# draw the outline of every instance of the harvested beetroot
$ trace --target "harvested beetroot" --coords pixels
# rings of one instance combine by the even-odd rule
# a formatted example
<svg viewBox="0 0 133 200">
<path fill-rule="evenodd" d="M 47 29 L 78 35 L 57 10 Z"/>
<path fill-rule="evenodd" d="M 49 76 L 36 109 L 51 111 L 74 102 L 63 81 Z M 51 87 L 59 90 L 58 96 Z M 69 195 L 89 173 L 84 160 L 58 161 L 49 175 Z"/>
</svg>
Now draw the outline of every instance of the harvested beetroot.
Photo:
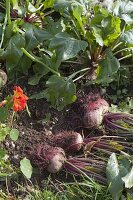
<svg viewBox="0 0 133 200">
<path fill-rule="evenodd" d="M 90 98 L 89 102 L 85 103 L 83 108 L 84 112 L 83 117 L 83 123 L 84 127 L 89 128 L 95 128 L 97 127 L 102 123 L 104 114 L 109 111 L 109 106 L 107 102 L 103 98 L 99 97 L 94 100 L 91 100 Z"/>
<path fill-rule="evenodd" d="M 33 164 L 41 169 L 41 170 L 46 169 L 47 169 L 48 172 L 52 173 L 56 173 L 61 170 L 62 167 L 65 160 L 66 160 L 65 153 L 63 149 L 59 147 L 53 147 L 49 145 L 47 145 L 39 144 L 35 146 L 31 152 L 30 150 L 30 159 Z"/>
<path fill-rule="evenodd" d="M 56 145 L 57 146 L 58 146 L 62 148 L 66 151 L 73 151 L 75 152 L 80 150 L 82 146 L 83 140 L 82 136 L 78 133 L 73 131 L 64 131 L 59 133 L 54 137 L 54 141 Z"/>
</svg>

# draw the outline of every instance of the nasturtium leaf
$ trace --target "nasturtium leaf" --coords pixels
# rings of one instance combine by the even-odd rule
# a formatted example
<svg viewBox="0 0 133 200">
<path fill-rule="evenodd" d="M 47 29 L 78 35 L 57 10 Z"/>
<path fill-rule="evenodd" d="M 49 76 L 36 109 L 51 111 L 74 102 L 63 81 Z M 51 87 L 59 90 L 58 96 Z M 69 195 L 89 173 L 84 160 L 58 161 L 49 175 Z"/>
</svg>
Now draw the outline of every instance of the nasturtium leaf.
<svg viewBox="0 0 133 200">
<path fill-rule="evenodd" d="M 0 160 L 4 158 L 6 154 L 6 150 L 4 149 L 0 149 Z"/>
<path fill-rule="evenodd" d="M 125 186 L 125 187 L 130 189 L 131 188 L 133 187 L 133 166 L 130 171 L 126 176 L 122 177 L 123 182 L 124 180 Z"/>
<path fill-rule="evenodd" d="M 116 1 L 115 5 L 114 3 L 114 8 L 113 13 L 117 16 L 124 20 L 127 24 L 132 24 L 133 22 L 133 2 L 129 0 L 118 0 L 120 1 Z"/>
<path fill-rule="evenodd" d="M 113 79 L 113 75 L 117 73 L 118 69 L 120 68 L 120 64 L 118 60 L 113 54 L 111 50 L 112 49 L 107 48 L 109 49 L 106 49 L 106 55 L 104 59 L 99 62 L 99 65 L 97 69 L 97 82 L 106 83 L 111 82 Z"/>
<path fill-rule="evenodd" d="M 7 119 L 9 112 L 7 107 L 0 107 L 0 122 L 3 122 Z"/>
<path fill-rule="evenodd" d="M 72 38 L 69 34 L 65 33 L 58 33 L 58 35 L 57 33 L 53 39 L 52 39 L 50 43 L 49 48 L 54 49 L 55 49 L 58 55 L 58 59 L 61 61 L 67 60 L 76 56 L 79 52 L 79 51 L 83 50 L 84 51 L 88 45 L 88 43 L 86 41 L 78 40 L 74 38 Z"/>
<path fill-rule="evenodd" d="M 26 158 L 25 158 L 21 160 L 20 163 L 20 168 L 22 172 L 26 177 L 28 179 L 30 179 L 32 174 L 32 167 L 30 162 L 31 161 Z"/>
<path fill-rule="evenodd" d="M 14 141 L 16 141 L 18 139 L 19 135 L 19 131 L 16 129 L 12 129 L 10 132 L 10 138 Z"/>
<path fill-rule="evenodd" d="M 112 153 L 109 159 L 107 164 L 106 171 L 107 178 L 109 185 L 109 190 L 112 195 L 113 199 L 117 199 L 119 200 L 120 197 L 122 193 L 123 187 L 123 181 L 121 179 L 119 168 L 119 166 L 117 158 L 115 153 Z"/>
<path fill-rule="evenodd" d="M 4 141 L 6 137 L 9 133 L 10 132 L 10 128 L 8 127 L 0 127 L 0 141 Z"/>
</svg>

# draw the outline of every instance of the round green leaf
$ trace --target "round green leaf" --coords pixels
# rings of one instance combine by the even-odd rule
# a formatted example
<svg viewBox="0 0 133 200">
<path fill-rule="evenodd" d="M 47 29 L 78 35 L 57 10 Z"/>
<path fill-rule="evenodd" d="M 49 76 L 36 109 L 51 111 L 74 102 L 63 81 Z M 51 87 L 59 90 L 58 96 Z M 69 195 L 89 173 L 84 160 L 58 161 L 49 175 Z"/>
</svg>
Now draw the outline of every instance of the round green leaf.
<svg viewBox="0 0 133 200">
<path fill-rule="evenodd" d="M 25 158 L 21 160 L 20 163 L 20 168 L 22 172 L 26 177 L 28 179 L 30 179 L 32 174 L 32 167 L 30 162 L 31 161 L 26 158 Z"/>
<path fill-rule="evenodd" d="M 12 129 L 10 132 L 10 138 L 14 141 L 16 141 L 18 139 L 19 135 L 19 131 L 16 129 Z"/>
<path fill-rule="evenodd" d="M 2 149 L 0 149 L 0 159 L 1 161 L 2 157 L 3 159 L 6 154 L 6 150 Z"/>
</svg>

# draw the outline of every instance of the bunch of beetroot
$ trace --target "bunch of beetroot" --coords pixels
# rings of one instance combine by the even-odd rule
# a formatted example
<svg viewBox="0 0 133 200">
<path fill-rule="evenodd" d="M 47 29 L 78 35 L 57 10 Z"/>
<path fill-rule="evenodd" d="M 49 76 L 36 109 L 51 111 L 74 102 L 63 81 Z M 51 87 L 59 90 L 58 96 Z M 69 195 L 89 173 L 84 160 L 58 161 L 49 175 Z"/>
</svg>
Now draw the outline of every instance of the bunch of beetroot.
<svg viewBox="0 0 133 200">
<path fill-rule="evenodd" d="M 29 153 L 31 161 L 42 170 L 45 169 L 50 173 L 54 173 L 58 172 L 63 168 L 73 174 L 78 175 L 84 175 L 95 178 L 100 182 L 105 182 L 105 174 L 106 160 L 107 156 L 103 156 L 105 157 L 100 159 L 97 153 L 102 152 L 101 155 L 105 154 L 109 156 L 111 153 L 115 152 L 119 154 L 122 151 L 131 151 L 131 143 L 127 142 L 125 137 L 119 136 L 111 136 L 89 137 L 83 138 L 79 133 L 72 131 L 64 131 L 52 136 L 53 146 L 38 144 Z M 116 129 L 121 129 L 120 125 L 116 124 L 115 122 L 120 119 L 125 121 L 123 122 L 128 122 L 128 124 L 133 125 L 133 119 L 132 115 L 122 115 L 118 114 L 116 115 L 108 112 L 109 110 L 109 106 L 107 102 L 99 95 L 94 95 L 90 94 L 82 103 L 81 107 L 83 112 L 82 111 L 83 126 L 88 129 L 95 128 L 99 127 L 103 122 L 105 126 L 108 131 Z M 76 152 L 82 150 L 82 155 L 74 157 L 68 157 L 73 153 L 71 152 Z"/>
</svg>

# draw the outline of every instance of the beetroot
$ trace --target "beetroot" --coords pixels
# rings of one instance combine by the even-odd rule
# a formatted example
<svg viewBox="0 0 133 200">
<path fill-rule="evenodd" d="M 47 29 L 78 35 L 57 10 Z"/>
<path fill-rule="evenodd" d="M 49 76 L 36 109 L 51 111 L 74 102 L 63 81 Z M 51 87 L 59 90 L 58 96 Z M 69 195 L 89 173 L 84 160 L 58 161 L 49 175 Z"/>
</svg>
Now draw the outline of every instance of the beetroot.
<svg viewBox="0 0 133 200">
<path fill-rule="evenodd" d="M 62 148 L 66 151 L 78 151 L 80 150 L 82 146 L 83 140 L 82 136 L 78 133 L 73 131 L 64 131 L 59 133 L 54 137 L 54 141 L 56 145 Z"/>
<path fill-rule="evenodd" d="M 109 106 L 107 102 L 102 98 L 101 97 L 97 97 L 95 100 L 91 100 L 90 98 L 89 102 L 84 104 L 84 109 L 83 107 L 84 112 L 83 117 L 83 123 L 84 127 L 89 128 L 95 128 L 97 127 L 102 123 L 104 114 L 109 111 Z"/>
<path fill-rule="evenodd" d="M 62 167 L 65 160 L 66 160 L 65 153 L 63 149 L 59 147 L 52 147 L 49 145 L 37 144 L 30 153 L 30 158 L 31 162 L 33 162 L 35 166 L 39 167 L 41 169 L 47 169 L 47 171 L 51 173 L 55 173 L 61 170 Z"/>
</svg>

